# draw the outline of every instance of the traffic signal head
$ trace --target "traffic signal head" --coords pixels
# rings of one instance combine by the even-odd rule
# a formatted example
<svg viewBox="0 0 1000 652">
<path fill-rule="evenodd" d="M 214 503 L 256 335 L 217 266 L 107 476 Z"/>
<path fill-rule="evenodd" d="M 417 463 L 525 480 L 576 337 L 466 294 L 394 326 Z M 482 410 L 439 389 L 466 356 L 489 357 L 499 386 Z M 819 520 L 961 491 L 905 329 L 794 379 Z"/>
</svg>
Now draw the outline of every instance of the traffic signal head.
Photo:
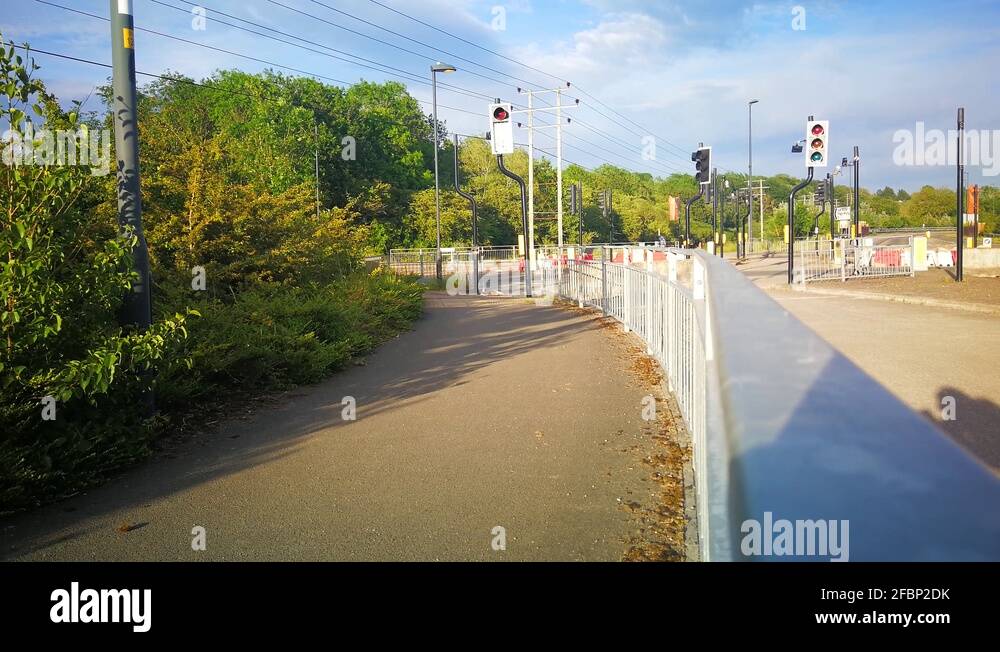
<svg viewBox="0 0 1000 652">
<path fill-rule="evenodd" d="M 829 121 L 822 120 L 818 121 L 809 120 L 807 124 L 805 154 L 805 163 L 806 167 L 827 167 L 829 163 L 829 145 L 828 141 L 829 133 Z"/>
<path fill-rule="evenodd" d="M 695 178 L 696 182 L 700 184 L 708 184 L 711 180 L 711 147 L 702 147 L 692 154 L 692 160 L 695 164 L 696 173 Z"/>
<path fill-rule="evenodd" d="M 510 103 L 496 103 L 489 106 L 489 116 L 491 125 L 490 138 L 491 150 L 494 155 L 507 154 L 512 154 L 514 151 L 513 122 L 511 117 L 512 107 Z"/>
</svg>

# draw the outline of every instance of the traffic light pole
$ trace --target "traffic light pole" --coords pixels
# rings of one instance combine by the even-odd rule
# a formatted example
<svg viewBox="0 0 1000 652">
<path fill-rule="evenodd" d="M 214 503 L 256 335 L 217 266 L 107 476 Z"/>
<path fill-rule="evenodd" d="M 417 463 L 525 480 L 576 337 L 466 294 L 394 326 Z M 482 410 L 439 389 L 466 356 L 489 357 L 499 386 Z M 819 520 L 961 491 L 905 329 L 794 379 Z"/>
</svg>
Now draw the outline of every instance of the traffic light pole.
<svg viewBox="0 0 1000 652">
<path fill-rule="evenodd" d="M 859 174 L 860 162 L 859 147 L 854 145 L 853 175 L 854 195 L 853 200 L 854 206 L 855 238 L 861 238 L 860 225 L 860 212 L 859 189 Z"/>
<path fill-rule="evenodd" d="M 816 251 L 819 252 L 819 229 L 818 224 L 821 217 L 825 214 L 826 210 L 826 201 L 825 196 L 821 204 L 821 210 L 814 219 L 814 224 L 813 222 L 814 230 L 814 234 L 816 238 L 815 247 Z"/>
<path fill-rule="evenodd" d="M 525 182 L 521 177 L 510 171 L 505 167 L 503 154 L 499 154 L 497 158 L 499 169 L 503 175 L 518 183 L 520 190 L 522 217 L 522 226 L 524 234 L 525 252 L 525 262 L 524 266 L 526 293 L 527 298 L 532 298 L 532 275 L 528 248 L 529 234 L 528 211 L 527 191 Z"/>
<path fill-rule="evenodd" d="M 690 213 L 692 204 L 703 197 L 704 191 L 703 187 L 700 187 L 698 194 L 686 201 L 685 206 L 685 248 L 690 247 L 691 241 L 691 232 L 690 225 L 691 227 Z"/>
<path fill-rule="evenodd" d="M 725 223 L 726 212 L 725 211 L 725 193 L 723 193 L 720 198 L 720 217 L 718 235 L 718 252 L 720 256 L 724 258 Z"/>
<path fill-rule="evenodd" d="M 956 282 L 963 282 L 964 218 L 963 214 L 964 184 L 963 146 L 965 121 L 964 114 L 964 108 L 958 108 L 957 125 L 958 130 L 957 145 L 957 185 L 956 189 L 957 199 L 957 213 Z"/>
<path fill-rule="evenodd" d="M 834 239 L 835 212 L 836 212 L 833 176 L 831 173 L 827 173 L 826 180 L 827 191 L 829 195 L 828 199 L 830 203 L 830 213 L 829 217 L 830 225 L 830 238 L 832 242 Z"/>
<path fill-rule="evenodd" d="M 712 173 L 712 194 L 713 212 L 712 225 L 713 229 L 712 236 L 713 248 L 718 246 L 717 238 L 718 216 L 718 194 L 717 169 L 713 168 Z"/>
<path fill-rule="evenodd" d="M 459 142 L 459 137 L 456 133 L 454 136 L 454 167 L 455 189 L 458 194 L 469 202 L 472 215 L 472 248 L 478 247 L 478 216 L 477 203 L 474 197 L 470 194 L 466 193 L 461 189 L 460 182 Z"/>
<path fill-rule="evenodd" d="M 122 307 L 120 317 L 123 325 L 131 325 L 143 331 L 151 325 L 151 278 L 147 246 L 143 231 L 140 183 L 136 80 L 134 42 L 134 24 L 131 1 L 110 0 L 112 55 L 112 110 L 117 160 L 117 198 L 119 227 L 123 229 L 130 227 L 137 241 L 132 250 L 133 266 L 136 277 Z M 155 408 L 153 392 L 148 390 L 144 397 L 147 412 L 151 414 Z"/>
<path fill-rule="evenodd" d="M 787 281 L 790 286 L 794 281 L 794 253 L 795 233 L 794 228 L 795 206 L 795 195 L 801 190 L 810 184 L 813 179 L 814 169 L 810 166 L 808 170 L 807 178 L 791 190 L 788 207 L 788 233 L 789 231 L 788 244 Z"/>
</svg>

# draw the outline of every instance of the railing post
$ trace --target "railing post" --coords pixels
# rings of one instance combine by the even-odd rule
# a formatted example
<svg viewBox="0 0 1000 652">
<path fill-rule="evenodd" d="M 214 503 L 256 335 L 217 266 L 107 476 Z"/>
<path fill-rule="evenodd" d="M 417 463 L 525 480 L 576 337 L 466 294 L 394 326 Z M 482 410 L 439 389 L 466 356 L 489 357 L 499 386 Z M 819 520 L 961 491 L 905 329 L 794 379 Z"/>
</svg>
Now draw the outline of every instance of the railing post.
<svg viewBox="0 0 1000 652">
<path fill-rule="evenodd" d="M 675 291 L 677 280 L 677 256 L 671 252 L 668 256 L 668 279 L 667 322 L 669 331 L 667 352 L 668 366 L 667 378 L 670 391 L 675 391 L 674 377 L 676 373 L 676 355 L 675 351 L 678 339 L 678 331 L 676 318 Z"/>
<path fill-rule="evenodd" d="M 623 256 L 622 272 L 624 289 L 623 296 L 623 304 L 622 321 L 623 331 L 627 333 L 630 331 L 630 325 L 632 301 L 632 286 L 630 273 L 631 269 L 625 261 L 627 250 Z"/>
<path fill-rule="evenodd" d="M 601 284 L 602 289 L 601 296 L 601 305 L 603 316 L 608 316 L 608 303 L 607 280 L 607 256 L 609 252 L 609 248 L 605 247 L 602 253 L 601 274 Z"/>
<path fill-rule="evenodd" d="M 421 248 L 418 253 L 419 261 L 420 277 L 423 278 L 424 276 L 424 262 L 423 251 Z"/>
<path fill-rule="evenodd" d="M 475 290 L 474 292 L 478 297 L 479 293 L 479 282 L 478 263 L 479 255 L 477 250 L 473 249 L 470 253 L 472 268 L 472 280 Z"/>
<path fill-rule="evenodd" d="M 846 240 L 841 240 L 841 276 L 842 282 L 846 282 L 846 267 L 847 247 Z"/>
<path fill-rule="evenodd" d="M 646 250 L 646 285 L 644 298 L 645 332 L 644 336 L 647 346 L 647 354 L 652 355 L 654 351 L 653 344 L 653 271 L 653 254 L 652 250 Z"/>
</svg>

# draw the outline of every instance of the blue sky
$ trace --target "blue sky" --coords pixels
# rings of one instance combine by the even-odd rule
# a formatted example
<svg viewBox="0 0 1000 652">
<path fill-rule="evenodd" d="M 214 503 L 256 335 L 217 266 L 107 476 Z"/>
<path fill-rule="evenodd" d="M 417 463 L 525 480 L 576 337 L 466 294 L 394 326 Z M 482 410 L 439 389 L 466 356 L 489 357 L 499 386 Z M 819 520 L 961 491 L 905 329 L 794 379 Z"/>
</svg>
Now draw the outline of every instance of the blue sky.
<svg viewBox="0 0 1000 652">
<path fill-rule="evenodd" d="M 893 162 L 893 133 L 924 121 L 926 128 L 952 129 L 957 106 L 966 107 L 967 127 L 982 130 L 1000 129 L 1000 92 L 996 75 L 1000 57 L 1000 3 L 985 0 L 935 1 L 811 1 L 788 2 L 613 0 L 377 0 L 508 58 L 500 57 L 390 11 L 371 0 L 204 0 L 209 19 L 204 32 L 193 29 L 189 1 L 179 0 L 134 0 L 136 25 L 342 81 L 392 79 L 399 73 L 373 70 L 234 29 L 211 18 L 260 29 L 213 13 L 213 9 L 294 35 L 325 46 L 404 70 L 424 81 L 435 58 L 457 65 L 459 72 L 441 79 L 477 96 L 439 88 L 440 115 L 454 132 L 479 134 L 486 130 L 486 96 L 521 102 L 516 86 L 556 87 L 559 78 L 574 84 L 567 94 L 582 100 L 566 133 L 566 159 L 591 167 L 607 162 L 660 175 L 692 169 L 687 155 L 700 141 L 712 145 L 718 168 L 745 171 L 747 163 L 747 100 L 760 99 L 754 110 L 754 172 L 804 174 L 801 158 L 790 153 L 790 145 L 801 137 L 808 114 L 831 121 L 832 153 L 838 158 L 861 146 L 863 186 L 875 188 L 887 185 L 914 190 L 925 184 L 953 186 L 954 168 L 897 166 Z M 0 24 L 5 38 L 44 49 L 109 63 L 108 23 L 31 0 L 7 0 Z M 264 69 L 264 64 L 148 33 L 138 33 L 136 54 L 138 70 L 159 73 L 169 70 L 201 79 L 219 68 Z M 38 55 L 42 76 L 62 100 L 82 99 L 107 78 L 107 69 Z M 92 14 L 108 16 L 109 0 L 50 0 Z M 642 138 L 656 136 L 656 161 L 642 160 Z M 430 101 L 429 85 L 404 79 L 415 98 Z M 973 166 L 970 179 L 996 185 L 1000 180 Z M 555 148 L 548 136 L 538 136 L 537 144 L 550 152 Z M 388 42 L 379 43 L 342 27 Z"/>
</svg>

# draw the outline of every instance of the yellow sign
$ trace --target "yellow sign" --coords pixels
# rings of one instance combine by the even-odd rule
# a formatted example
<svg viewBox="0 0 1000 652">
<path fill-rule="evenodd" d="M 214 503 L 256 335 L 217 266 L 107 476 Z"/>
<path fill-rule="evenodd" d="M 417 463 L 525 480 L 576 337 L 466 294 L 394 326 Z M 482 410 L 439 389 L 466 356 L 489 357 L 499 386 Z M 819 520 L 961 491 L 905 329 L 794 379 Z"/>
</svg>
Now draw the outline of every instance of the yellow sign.
<svg viewBox="0 0 1000 652">
<path fill-rule="evenodd" d="M 783 227 L 784 231 L 784 243 L 787 244 L 789 243 L 789 229 L 787 224 L 786 223 Z"/>
<path fill-rule="evenodd" d="M 129 49 L 134 49 L 134 43 L 133 30 L 130 28 L 123 28 L 123 47 Z"/>
</svg>

